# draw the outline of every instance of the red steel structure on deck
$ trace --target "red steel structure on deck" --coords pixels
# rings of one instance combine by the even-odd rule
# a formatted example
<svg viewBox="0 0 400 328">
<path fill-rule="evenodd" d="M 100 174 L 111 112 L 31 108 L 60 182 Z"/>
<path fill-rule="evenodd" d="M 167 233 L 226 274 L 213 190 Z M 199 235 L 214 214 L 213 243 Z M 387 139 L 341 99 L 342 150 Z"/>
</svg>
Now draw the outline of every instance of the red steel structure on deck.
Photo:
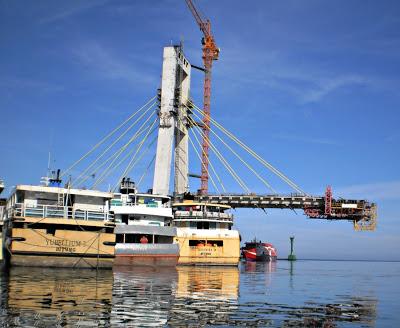
<svg viewBox="0 0 400 328">
<path fill-rule="evenodd" d="M 210 20 L 202 18 L 199 12 L 194 5 L 193 0 L 185 0 L 204 36 L 202 37 L 203 53 L 202 57 L 203 59 L 205 73 L 204 84 L 203 109 L 204 113 L 202 125 L 203 134 L 202 149 L 201 182 L 200 193 L 204 195 L 208 193 L 208 177 L 209 155 L 210 116 L 211 84 L 211 73 L 213 60 L 217 60 L 219 55 L 219 49 L 216 44 L 211 31 L 211 24 Z"/>
<path fill-rule="evenodd" d="M 329 186 L 326 188 L 325 197 L 325 215 L 330 216 L 332 212 L 332 191 L 331 186 Z"/>
</svg>

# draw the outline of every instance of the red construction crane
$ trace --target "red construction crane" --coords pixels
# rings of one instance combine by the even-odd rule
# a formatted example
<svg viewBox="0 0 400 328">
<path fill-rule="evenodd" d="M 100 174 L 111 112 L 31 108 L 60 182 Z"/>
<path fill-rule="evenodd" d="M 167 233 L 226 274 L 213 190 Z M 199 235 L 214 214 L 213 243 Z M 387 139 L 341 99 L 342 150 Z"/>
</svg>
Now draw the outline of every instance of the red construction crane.
<svg viewBox="0 0 400 328">
<path fill-rule="evenodd" d="M 203 58 L 205 74 L 204 83 L 203 110 L 204 112 L 202 129 L 203 130 L 201 177 L 201 184 L 200 193 L 203 195 L 208 193 L 208 176 L 209 154 L 209 145 L 210 123 L 210 109 L 211 87 L 211 79 L 212 61 L 218 59 L 219 53 L 219 49 L 216 44 L 211 31 L 211 24 L 210 20 L 202 18 L 198 11 L 191 0 L 185 0 L 204 36 L 202 39 L 203 51 Z"/>
</svg>

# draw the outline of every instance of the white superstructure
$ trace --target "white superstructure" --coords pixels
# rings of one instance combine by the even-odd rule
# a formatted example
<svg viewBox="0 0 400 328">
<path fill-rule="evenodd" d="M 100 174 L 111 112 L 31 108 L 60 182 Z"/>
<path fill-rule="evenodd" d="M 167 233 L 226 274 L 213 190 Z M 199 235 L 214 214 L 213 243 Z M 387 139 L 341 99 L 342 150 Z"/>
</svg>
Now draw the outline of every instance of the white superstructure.
<svg viewBox="0 0 400 328">
<path fill-rule="evenodd" d="M 172 209 L 170 203 L 170 197 L 148 193 L 138 193 L 133 182 L 128 178 L 124 178 L 121 184 L 120 193 L 115 193 L 111 203 L 111 211 L 114 212 L 116 223 L 116 244 L 115 248 L 116 256 L 116 265 L 124 265 L 128 266 L 137 265 L 153 266 L 176 265 L 179 255 L 179 245 L 174 239 L 176 235 L 176 228 L 171 226 L 173 218 Z"/>
</svg>

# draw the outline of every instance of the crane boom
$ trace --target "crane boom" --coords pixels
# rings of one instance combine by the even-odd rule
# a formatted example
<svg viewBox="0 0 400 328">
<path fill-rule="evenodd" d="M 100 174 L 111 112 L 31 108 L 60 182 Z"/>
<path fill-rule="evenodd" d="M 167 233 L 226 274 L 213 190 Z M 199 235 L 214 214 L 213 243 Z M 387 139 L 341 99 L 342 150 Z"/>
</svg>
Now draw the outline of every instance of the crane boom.
<svg viewBox="0 0 400 328">
<path fill-rule="evenodd" d="M 205 23 L 200 14 L 196 8 L 191 0 L 185 0 L 196 21 L 204 35 L 206 36 L 210 34 L 209 22 L 208 19 Z"/>
<path fill-rule="evenodd" d="M 194 5 L 193 0 L 185 0 L 196 21 L 204 35 L 202 41 L 203 49 L 203 60 L 205 72 L 204 82 L 203 105 L 203 110 L 204 112 L 202 129 L 203 130 L 201 174 L 201 184 L 200 193 L 204 195 L 208 193 L 208 176 L 209 154 L 209 145 L 210 123 L 210 111 L 211 89 L 211 79 L 212 61 L 218 59 L 219 53 L 219 49 L 216 44 L 211 31 L 211 22 L 207 19 L 203 19 Z"/>
</svg>

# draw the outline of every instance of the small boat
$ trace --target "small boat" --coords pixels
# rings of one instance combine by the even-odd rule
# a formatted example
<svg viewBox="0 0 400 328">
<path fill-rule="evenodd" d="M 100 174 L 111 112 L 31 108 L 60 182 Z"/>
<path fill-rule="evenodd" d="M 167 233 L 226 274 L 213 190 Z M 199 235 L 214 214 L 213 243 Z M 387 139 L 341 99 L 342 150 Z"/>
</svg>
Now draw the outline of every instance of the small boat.
<svg viewBox="0 0 400 328">
<path fill-rule="evenodd" d="M 244 247 L 241 248 L 243 258 L 247 261 L 261 261 L 265 262 L 270 261 L 275 261 L 277 258 L 277 253 L 275 248 L 272 244 L 268 243 L 264 243 L 255 239 L 250 242 L 246 242 Z"/>
</svg>

